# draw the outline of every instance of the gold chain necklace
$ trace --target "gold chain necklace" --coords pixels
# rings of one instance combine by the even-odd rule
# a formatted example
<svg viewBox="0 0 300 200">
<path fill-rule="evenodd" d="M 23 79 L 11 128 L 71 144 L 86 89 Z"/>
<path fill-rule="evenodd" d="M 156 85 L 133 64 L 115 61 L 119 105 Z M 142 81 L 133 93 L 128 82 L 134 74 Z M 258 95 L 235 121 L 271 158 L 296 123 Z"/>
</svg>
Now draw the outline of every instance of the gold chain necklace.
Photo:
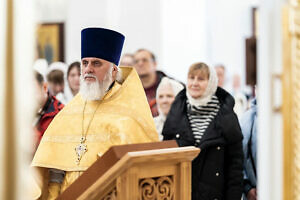
<svg viewBox="0 0 300 200">
<path fill-rule="evenodd" d="M 87 145 L 85 143 L 87 134 L 92 121 L 93 121 L 94 117 L 95 114 L 100 104 L 100 101 L 98 104 L 96 108 L 93 113 L 92 117 L 89 123 L 85 133 L 84 132 L 84 114 L 87 102 L 86 100 L 83 108 L 82 123 L 82 135 L 80 139 L 80 144 L 77 145 L 75 149 L 75 150 L 77 157 L 76 162 L 78 166 L 80 163 L 80 161 L 84 153 L 86 153 L 88 149 L 87 150 Z"/>
</svg>

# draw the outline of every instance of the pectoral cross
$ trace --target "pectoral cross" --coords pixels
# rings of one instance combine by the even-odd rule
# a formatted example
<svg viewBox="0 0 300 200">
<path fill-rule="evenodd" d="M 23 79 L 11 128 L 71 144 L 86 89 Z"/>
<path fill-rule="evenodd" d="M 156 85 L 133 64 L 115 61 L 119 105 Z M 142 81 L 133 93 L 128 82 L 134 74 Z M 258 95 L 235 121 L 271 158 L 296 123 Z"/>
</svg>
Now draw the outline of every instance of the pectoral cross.
<svg viewBox="0 0 300 200">
<path fill-rule="evenodd" d="M 76 161 L 77 165 L 79 165 L 81 159 L 83 155 L 83 154 L 87 152 L 87 145 L 83 143 L 85 140 L 86 139 L 81 139 L 81 143 L 80 144 L 76 146 L 75 151 L 77 156 L 77 160 Z"/>
</svg>

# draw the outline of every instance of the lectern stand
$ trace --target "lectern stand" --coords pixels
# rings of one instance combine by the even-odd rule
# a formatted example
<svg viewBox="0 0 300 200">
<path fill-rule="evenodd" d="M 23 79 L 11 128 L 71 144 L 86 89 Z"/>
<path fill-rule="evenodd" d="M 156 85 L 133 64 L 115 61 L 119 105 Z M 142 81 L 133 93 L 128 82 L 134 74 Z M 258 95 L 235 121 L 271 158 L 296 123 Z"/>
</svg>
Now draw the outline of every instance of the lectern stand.
<svg viewBox="0 0 300 200">
<path fill-rule="evenodd" d="M 139 144 L 115 146 L 111 148 L 86 171 L 69 187 L 62 193 L 58 199 L 69 200 L 78 199 L 83 200 L 158 200 L 162 199 L 171 200 L 191 200 L 191 162 L 200 152 L 200 148 L 190 147 L 177 147 L 176 141 L 167 141 L 165 142 Z"/>
</svg>

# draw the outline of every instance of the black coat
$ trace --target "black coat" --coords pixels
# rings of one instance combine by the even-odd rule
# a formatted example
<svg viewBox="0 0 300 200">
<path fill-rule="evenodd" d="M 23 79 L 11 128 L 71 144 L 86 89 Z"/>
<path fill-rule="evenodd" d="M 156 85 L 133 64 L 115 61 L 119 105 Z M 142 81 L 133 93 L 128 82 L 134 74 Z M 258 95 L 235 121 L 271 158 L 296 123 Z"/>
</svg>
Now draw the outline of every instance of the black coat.
<svg viewBox="0 0 300 200">
<path fill-rule="evenodd" d="M 216 94 L 220 103 L 220 108 L 218 113 L 205 132 L 199 144 L 195 142 L 187 115 L 186 93 L 185 89 L 180 92 L 173 103 L 164 125 L 162 133 L 165 141 L 175 139 L 179 146 L 195 146 L 200 148 L 202 152 L 192 161 L 192 200 L 223 200 L 240 200 L 241 198 L 243 187 L 243 159 L 242 140 L 243 138 L 237 117 L 233 111 L 234 101 L 233 97 L 223 89 L 218 88 Z"/>
</svg>

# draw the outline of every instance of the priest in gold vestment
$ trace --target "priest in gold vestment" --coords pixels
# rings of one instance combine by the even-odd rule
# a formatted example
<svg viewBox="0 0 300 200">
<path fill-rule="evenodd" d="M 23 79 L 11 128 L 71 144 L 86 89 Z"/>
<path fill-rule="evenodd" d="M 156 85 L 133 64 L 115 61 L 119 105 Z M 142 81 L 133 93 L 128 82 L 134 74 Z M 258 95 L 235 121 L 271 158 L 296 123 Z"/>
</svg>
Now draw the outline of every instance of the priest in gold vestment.
<svg viewBox="0 0 300 200">
<path fill-rule="evenodd" d="M 120 57 L 125 37 L 117 32 L 111 30 L 100 28 L 88 28 L 81 31 L 81 81 L 80 92 L 74 98 L 54 119 L 46 131 L 37 150 L 31 165 L 37 168 L 41 177 L 39 184 L 40 190 L 37 195 L 39 199 L 54 199 L 68 187 L 72 183 L 90 166 L 97 160 L 97 156 L 101 156 L 110 147 L 114 145 L 151 142 L 158 141 L 158 136 L 142 85 L 136 72 L 133 68 L 118 67 Z"/>
</svg>

